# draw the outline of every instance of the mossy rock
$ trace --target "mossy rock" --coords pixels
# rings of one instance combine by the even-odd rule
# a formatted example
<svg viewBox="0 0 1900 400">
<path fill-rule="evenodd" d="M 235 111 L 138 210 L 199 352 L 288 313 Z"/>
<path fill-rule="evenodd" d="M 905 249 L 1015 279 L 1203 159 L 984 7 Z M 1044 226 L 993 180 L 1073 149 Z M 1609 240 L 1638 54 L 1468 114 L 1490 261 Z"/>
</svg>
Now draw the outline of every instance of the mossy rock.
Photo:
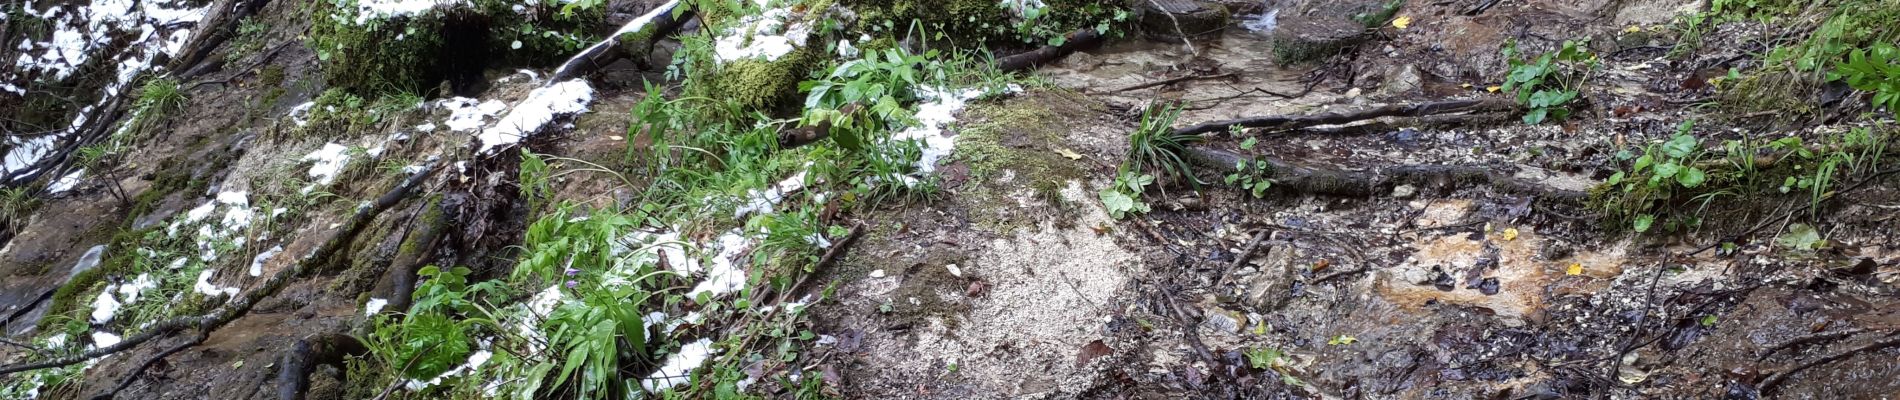
<svg viewBox="0 0 1900 400">
<path fill-rule="evenodd" d="M 1359 44 L 1368 39 L 1372 30 L 1390 21 L 1402 5 L 1403 1 L 1361 0 L 1334 0 L 1330 1 L 1312 1 L 1295 6 L 1291 12 L 1282 13 L 1281 22 L 1271 37 L 1275 62 L 1284 65 L 1292 65 L 1317 61 Z"/>
<path fill-rule="evenodd" d="M 747 109 L 754 110 L 771 111 L 790 105 L 797 105 L 799 98 L 798 84 L 809 77 L 812 71 L 818 67 L 822 57 L 813 49 L 807 47 L 798 49 L 775 60 L 769 61 L 762 59 L 745 59 L 734 61 L 721 67 L 713 79 L 714 97 L 732 101 Z"/>
</svg>

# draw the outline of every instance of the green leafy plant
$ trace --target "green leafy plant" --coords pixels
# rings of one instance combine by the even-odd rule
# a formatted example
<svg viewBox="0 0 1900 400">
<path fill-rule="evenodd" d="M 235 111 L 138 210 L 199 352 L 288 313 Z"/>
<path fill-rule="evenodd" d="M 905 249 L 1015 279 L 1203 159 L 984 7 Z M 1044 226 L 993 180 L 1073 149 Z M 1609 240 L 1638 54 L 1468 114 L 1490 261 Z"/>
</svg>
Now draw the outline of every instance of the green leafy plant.
<svg viewBox="0 0 1900 400">
<path fill-rule="evenodd" d="M 1268 190 L 1272 185 L 1271 177 L 1273 172 L 1271 164 L 1265 160 L 1255 159 L 1236 162 L 1235 168 L 1236 172 L 1225 175 L 1225 182 L 1229 185 L 1235 186 L 1251 194 L 1256 198 L 1263 198 Z M 1240 147 L 1244 150 L 1252 149 L 1257 143 L 1257 139 L 1250 137 L 1241 143 Z"/>
<path fill-rule="evenodd" d="M 1847 56 L 1845 61 L 1837 63 L 1834 71 L 1829 73 L 1829 79 L 1845 81 L 1849 86 L 1872 94 L 1872 104 L 1877 107 L 1893 110 L 1900 109 L 1900 52 L 1890 43 L 1875 43 L 1869 48 L 1852 50 Z"/>
<path fill-rule="evenodd" d="M 1517 101 L 1529 109 L 1523 118 L 1524 123 L 1534 125 L 1550 120 L 1563 120 L 1572 113 L 1565 105 L 1578 98 L 1583 83 L 1598 64 L 1598 58 L 1584 49 L 1584 43 L 1566 40 L 1560 49 L 1531 58 L 1521 57 L 1516 41 L 1505 43 L 1502 51 L 1509 64 L 1509 71 L 1501 89 L 1515 94 Z"/>
<path fill-rule="evenodd" d="M 1175 105 L 1158 105 L 1147 108 L 1137 129 L 1129 136 L 1130 147 L 1126 163 L 1134 170 L 1159 176 L 1186 180 L 1196 188 L 1201 183 L 1193 174 L 1190 166 L 1182 154 L 1186 151 L 1188 145 L 1202 141 L 1202 137 L 1175 133 L 1172 126 L 1183 110 L 1183 106 Z"/>
<path fill-rule="evenodd" d="M 1146 187 L 1154 182 L 1155 178 L 1151 175 L 1145 174 L 1122 167 L 1111 187 L 1105 189 L 1098 194 L 1106 209 L 1113 218 L 1120 219 L 1133 215 L 1146 213 L 1150 211 L 1150 206 L 1143 202 L 1140 198 Z"/>
<path fill-rule="evenodd" d="M 1618 154 L 1618 158 L 1631 161 L 1629 170 L 1618 172 L 1609 177 L 1604 184 L 1609 187 L 1619 188 L 1624 194 L 1638 200 L 1633 211 L 1638 213 L 1631 228 L 1639 233 L 1649 231 L 1655 222 L 1655 216 L 1648 213 L 1655 205 L 1650 203 L 1653 199 L 1669 198 L 1676 192 L 1699 187 L 1708 182 L 1709 174 L 1695 162 L 1704 154 L 1700 140 L 1691 135 L 1694 121 L 1686 121 L 1678 127 L 1678 131 L 1670 140 L 1645 147 L 1641 156 L 1635 156 L 1627 150 Z"/>
<path fill-rule="evenodd" d="M 920 55 L 892 48 L 881 52 L 865 52 L 862 58 L 845 62 L 833 69 L 825 78 L 801 83 L 800 90 L 808 92 L 805 104 L 807 110 L 802 122 L 806 127 L 828 125 L 830 138 L 841 147 L 853 151 L 863 150 L 874 133 L 886 131 L 893 121 L 908 121 L 911 115 L 904 105 L 918 99 L 918 91 L 927 79 L 945 80 L 945 72 L 928 61 L 940 55 L 933 50 Z"/>
</svg>

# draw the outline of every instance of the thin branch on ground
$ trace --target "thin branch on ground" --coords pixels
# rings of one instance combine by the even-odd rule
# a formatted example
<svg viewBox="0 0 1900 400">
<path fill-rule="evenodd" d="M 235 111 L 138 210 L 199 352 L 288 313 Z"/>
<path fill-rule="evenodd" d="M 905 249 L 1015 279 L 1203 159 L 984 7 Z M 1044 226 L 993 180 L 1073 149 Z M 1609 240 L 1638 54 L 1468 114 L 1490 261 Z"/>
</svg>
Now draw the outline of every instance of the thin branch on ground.
<svg viewBox="0 0 1900 400">
<path fill-rule="evenodd" d="M 1235 73 L 1225 73 L 1214 75 L 1192 75 L 1184 76 L 1130 86 L 1110 91 L 1112 93 L 1124 92 L 1174 84 L 1191 81 L 1200 80 L 1207 80 L 1233 78 L 1237 76 Z"/>
<path fill-rule="evenodd" d="M 1861 353 L 1876 351 L 1894 347 L 1900 347 L 1900 333 L 1895 333 L 1887 336 L 1881 340 L 1803 363 L 1792 368 L 1770 375 L 1759 387 L 1759 391 L 1765 395 L 1771 393 L 1790 376 L 1814 367 L 1845 359 Z"/>
<path fill-rule="evenodd" d="M 1229 276 L 1242 265 L 1246 263 L 1266 237 L 1270 236 L 1273 231 L 1270 229 L 1263 229 L 1256 233 L 1249 243 L 1236 256 L 1235 260 L 1229 264 L 1219 277 L 1214 287 L 1218 290 L 1224 286 Z"/>
<path fill-rule="evenodd" d="M 153 356 L 133 369 L 115 386 L 107 392 L 94 396 L 92 400 L 107 400 L 111 399 L 137 381 L 146 370 L 170 356 L 202 343 L 209 337 L 205 331 L 200 331 L 188 340 L 163 351 Z"/>
<path fill-rule="evenodd" d="M 1232 127 L 1289 129 L 1325 125 L 1336 125 L 1382 117 L 1403 116 L 1419 117 L 1431 115 L 1465 112 L 1490 112 L 1516 110 L 1518 105 L 1506 99 L 1471 99 L 1412 104 L 1392 104 L 1354 112 L 1335 112 L 1307 115 L 1279 115 L 1244 118 L 1210 122 L 1179 128 L 1173 132 L 1178 135 L 1193 135 L 1226 131 Z"/>
</svg>

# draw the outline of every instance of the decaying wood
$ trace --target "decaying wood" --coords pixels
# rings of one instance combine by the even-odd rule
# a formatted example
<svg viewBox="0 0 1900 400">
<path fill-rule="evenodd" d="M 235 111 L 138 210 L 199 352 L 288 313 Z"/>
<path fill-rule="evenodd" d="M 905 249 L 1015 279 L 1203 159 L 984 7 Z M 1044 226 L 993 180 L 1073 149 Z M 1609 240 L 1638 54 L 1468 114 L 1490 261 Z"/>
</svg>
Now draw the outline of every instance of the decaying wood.
<svg viewBox="0 0 1900 400">
<path fill-rule="evenodd" d="M 224 0 L 212 6 L 211 10 L 221 10 L 205 21 L 208 28 L 198 30 L 189 41 L 184 53 L 173 59 L 168 68 L 171 71 L 184 71 L 179 75 L 179 79 L 189 79 L 210 70 L 201 65 L 213 52 L 236 35 L 237 28 L 243 20 L 257 14 L 271 0 Z"/>
<path fill-rule="evenodd" d="M 1174 134 L 1185 135 L 1224 132 L 1236 126 L 1246 128 L 1292 129 L 1326 125 L 1337 125 L 1384 117 L 1415 117 L 1464 112 L 1490 112 L 1514 110 L 1518 106 L 1507 99 L 1473 99 L 1469 100 L 1454 100 L 1414 104 L 1394 104 L 1353 112 L 1335 112 L 1307 115 L 1282 115 L 1255 117 L 1209 122 L 1175 129 Z"/>
<path fill-rule="evenodd" d="M 1000 71 L 1022 71 L 1032 69 L 1061 58 L 1081 49 L 1095 46 L 1101 44 L 1105 38 L 1093 28 L 1085 28 L 1068 34 L 1064 43 L 1059 46 L 1051 46 L 1047 45 L 1032 51 L 1001 58 L 995 61 Z"/>
<path fill-rule="evenodd" d="M 1579 203 L 1588 197 L 1586 192 L 1561 189 L 1522 180 L 1513 176 L 1509 166 L 1443 165 L 1404 165 L 1388 167 L 1373 171 L 1355 171 L 1298 165 L 1270 157 L 1251 158 L 1227 151 L 1190 146 L 1182 156 L 1195 165 L 1228 173 L 1241 172 L 1238 168 L 1241 163 L 1257 161 L 1269 164 L 1265 178 L 1271 179 L 1274 188 L 1312 194 L 1363 197 L 1378 195 L 1400 184 L 1452 183 L 1465 182 L 1487 184 L 1499 190 L 1564 202 Z"/>
<path fill-rule="evenodd" d="M 413 302 L 413 296 L 420 269 L 429 262 L 431 257 L 447 230 L 447 218 L 443 216 L 445 209 L 437 202 L 430 202 L 420 211 L 421 221 L 412 222 L 412 227 L 403 238 L 393 259 L 388 274 L 391 292 L 385 311 L 395 313 L 406 312 Z"/>
<path fill-rule="evenodd" d="M 355 235 L 368 225 L 377 215 L 412 195 L 423 183 L 437 171 L 439 162 L 430 162 L 419 172 L 406 179 L 372 202 L 359 207 L 353 215 L 321 246 L 288 269 L 277 273 L 260 286 L 206 314 L 171 319 L 152 324 L 143 332 L 125 339 L 117 344 L 96 349 L 79 354 L 40 362 L 0 366 L 0 376 L 25 371 L 62 367 L 129 350 L 147 342 L 170 336 L 181 331 L 195 330 L 207 335 L 245 315 L 259 302 L 275 294 L 309 270 L 324 263 L 333 255 L 348 245 Z M 130 371 L 127 376 L 137 376 L 143 368 Z"/>
<path fill-rule="evenodd" d="M 694 10 L 680 1 L 670 1 L 631 21 L 624 27 L 574 56 L 557 69 L 547 82 L 551 84 L 587 75 L 616 60 L 630 56 L 622 45 L 622 37 L 628 34 L 634 34 L 645 42 L 638 44 L 644 49 L 651 49 L 658 40 L 677 30 L 688 20 L 694 17 Z M 679 10 L 679 14 L 675 16 L 675 10 Z"/>
</svg>

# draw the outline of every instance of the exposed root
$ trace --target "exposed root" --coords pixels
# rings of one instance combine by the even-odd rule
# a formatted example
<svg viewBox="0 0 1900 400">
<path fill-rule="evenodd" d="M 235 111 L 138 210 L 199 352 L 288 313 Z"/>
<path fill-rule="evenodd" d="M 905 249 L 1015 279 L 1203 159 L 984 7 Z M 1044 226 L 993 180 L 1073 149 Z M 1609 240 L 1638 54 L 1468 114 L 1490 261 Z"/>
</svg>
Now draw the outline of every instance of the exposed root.
<svg viewBox="0 0 1900 400">
<path fill-rule="evenodd" d="M 1094 46 L 1103 42 L 1104 38 L 1100 33 L 1091 28 L 1085 28 L 1068 34 L 1065 42 L 1060 46 L 1044 46 L 1035 50 L 998 59 L 996 63 L 999 70 L 1008 72 L 1029 70 L 1064 57 L 1080 49 Z"/>
<path fill-rule="evenodd" d="M 351 336 L 337 333 L 329 333 L 315 336 L 297 341 L 289 352 L 284 354 L 280 362 L 277 393 L 280 400 L 304 400 L 309 388 L 309 377 L 319 365 L 331 365 L 341 368 L 348 357 L 361 357 L 369 354 L 368 349 L 362 342 Z"/>
<path fill-rule="evenodd" d="M 1830 363 L 1851 357 L 1860 353 L 1876 351 L 1894 347 L 1900 347 L 1900 333 L 1894 333 L 1887 336 L 1881 340 L 1858 347 L 1806 362 L 1783 371 L 1772 374 L 1762 382 L 1759 388 L 1760 392 L 1765 395 L 1772 394 L 1774 390 L 1790 376 L 1810 368 Z"/>
<path fill-rule="evenodd" d="M 180 352 L 204 342 L 208 336 L 207 331 L 201 330 L 190 339 L 155 355 L 134 368 L 115 386 L 107 392 L 92 397 L 93 400 L 107 400 L 113 398 L 140 378 L 144 371 L 157 364 L 167 357 Z"/>
<path fill-rule="evenodd" d="M 1507 99 L 1474 99 L 1470 100 L 1454 100 L 1406 105 L 1392 104 L 1355 112 L 1334 112 L 1310 115 L 1281 115 L 1245 118 L 1210 122 L 1179 128 L 1173 132 L 1178 135 L 1194 135 L 1227 131 L 1232 127 L 1256 128 L 1291 129 L 1325 125 L 1336 125 L 1383 117 L 1405 116 L 1416 117 L 1463 112 L 1490 112 L 1514 110 L 1518 106 Z"/>
<path fill-rule="evenodd" d="M 1864 329 L 1856 328 L 1852 328 L 1838 331 L 1819 333 L 1805 336 L 1787 341 L 1764 350 L 1757 360 L 1763 360 L 1779 351 L 1799 346 L 1842 339 L 1865 332 Z"/>
<path fill-rule="evenodd" d="M 196 330 L 203 334 L 209 334 L 245 315 L 259 302 L 275 294 L 312 268 L 325 263 L 330 256 L 348 245 L 352 238 L 380 213 L 407 198 L 438 169 L 438 161 L 425 165 L 422 170 L 397 185 L 373 202 L 359 207 L 354 215 L 329 239 L 315 251 L 291 267 L 274 275 L 262 285 L 247 292 L 239 298 L 203 315 L 176 318 L 155 323 L 139 334 L 125 339 L 120 343 L 74 355 L 41 362 L 0 366 L 0 377 L 19 372 L 66 366 L 132 349 L 146 342 L 166 337 L 187 329 Z M 131 376 L 139 374 L 149 363 L 130 372 Z"/>
<path fill-rule="evenodd" d="M 1252 158 L 1221 150 L 1191 147 L 1182 156 L 1192 163 L 1226 173 L 1239 171 L 1235 168 L 1242 162 L 1257 160 L 1270 164 L 1267 178 L 1271 179 L 1275 188 L 1313 194 L 1355 197 L 1367 197 L 1379 194 L 1396 185 L 1410 183 L 1453 183 L 1466 182 L 1486 184 L 1503 191 L 1525 194 L 1556 201 L 1581 204 L 1588 196 L 1586 192 L 1561 189 L 1524 181 L 1513 176 L 1510 167 L 1463 165 L 1399 165 L 1373 171 L 1353 171 L 1303 166 L 1268 157 Z"/>
</svg>

